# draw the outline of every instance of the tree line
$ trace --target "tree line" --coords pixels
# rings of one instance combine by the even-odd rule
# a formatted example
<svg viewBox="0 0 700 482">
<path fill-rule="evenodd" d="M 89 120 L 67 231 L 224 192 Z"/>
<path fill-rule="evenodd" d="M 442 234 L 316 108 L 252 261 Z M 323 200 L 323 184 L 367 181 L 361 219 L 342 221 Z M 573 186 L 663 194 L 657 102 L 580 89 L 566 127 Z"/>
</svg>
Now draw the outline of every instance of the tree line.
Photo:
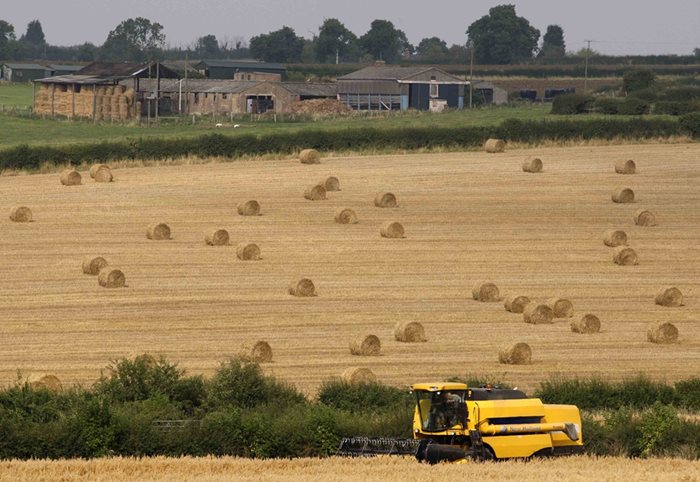
<svg viewBox="0 0 700 482">
<path fill-rule="evenodd" d="M 142 17 L 126 19 L 111 30 L 103 44 L 99 46 L 88 42 L 72 46 L 54 46 L 46 41 L 40 21 L 35 19 L 29 23 L 25 32 L 18 40 L 13 25 L 0 19 L 0 59 L 16 60 L 35 59 L 89 62 L 98 60 L 109 61 L 177 60 L 185 57 L 215 59 L 253 58 L 269 62 L 290 63 L 366 63 L 379 60 L 389 63 L 418 62 L 440 64 L 464 64 L 472 60 L 478 64 L 500 65 L 533 62 L 548 63 L 562 61 L 568 57 L 601 56 L 592 49 L 581 49 L 576 52 L 567 52 L 563 28 L 558 25 L 548 25 L 544 35 L 525 18 L 517 15 L 514 5 L 499 5 L 490 9 L 488 13 L 470 24 L 465 31 L 465 43 L 448 46 L 447 42 L 436 36 L 424 38 L 416 45 L 410 44 L 405 33 L 389 20 L 375 19 L 365 34 L 357 35 L 336 18 L 325 19 L 311 39 L 297 35 L 293 28 L 286 26 L 271 32 L 254 36 L 247 41 L 240 37 L 219 39 L 213 34 L 201 36 L 185 48 L 167 46 L 162 24 Z M 700 48 L 696 48 L 691 56 L 660 56 L 659 63 L 679 63 L 696 62 L 700 55 Z"/>
</svg>

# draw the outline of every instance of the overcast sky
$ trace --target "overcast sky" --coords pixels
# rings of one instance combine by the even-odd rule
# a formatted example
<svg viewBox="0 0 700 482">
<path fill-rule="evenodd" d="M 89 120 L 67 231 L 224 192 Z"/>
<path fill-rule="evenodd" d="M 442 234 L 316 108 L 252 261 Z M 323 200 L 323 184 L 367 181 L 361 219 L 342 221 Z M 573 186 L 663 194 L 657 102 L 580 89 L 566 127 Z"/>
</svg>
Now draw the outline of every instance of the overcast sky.
<svg viewBox="0 0 700 482">
<path fill-rule="evenodd" d="M 414 2 L 403 0 L 104 0 L 0 0 L 0 18 L 14 25 L 17 38 L 25 32 L 27 23 L 34 19 L 40 20 L 48 43 L 56 45 L 74 45 L 88 41 L 100 46 L 113 28 L 126 18 L 141 16 L 162 24 L 168 45 L 186 47 L 203 35 L 214 34 L 219 40 L 243 38 L 246 42 L 253 36 L 275 30 L 285 25 L 294 29 L 298 35 L 309 38 L 315 34 L 325 18 L 337 18 L 358 36 L 365 33 L 374 19 L 389 20 L 406 33 L 410 42 L 417 45 L 422 38 L 437 36 L 451 45 L 465 43 L 465 31 L 470 24 L 488 13 L 489 8 L 509 1 L 457 0 Z M 557 24 L 563 28 L 567 51 L 577 51 L 584 47 L 587 39 L 593 40 L 591 48 L 601 53 L 614 55 L 635 54 L 692 54 L 694 48 L 700 47 L 700 0 L 627 0 L 549 1 L 535 0 L 511 1 L 516 7 L 516 13 L 525 18 L 544 35 L 548 25 Z"/>
</svg>

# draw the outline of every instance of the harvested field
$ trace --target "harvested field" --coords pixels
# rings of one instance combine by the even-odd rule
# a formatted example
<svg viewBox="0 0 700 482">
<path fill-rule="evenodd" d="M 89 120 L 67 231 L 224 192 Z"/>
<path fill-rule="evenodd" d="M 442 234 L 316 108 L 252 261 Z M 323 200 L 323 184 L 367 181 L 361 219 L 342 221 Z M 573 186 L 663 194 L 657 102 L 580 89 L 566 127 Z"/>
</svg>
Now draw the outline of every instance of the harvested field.
<svg viewBox="0 0 700 482">
<path fill-rule="evenodd" d="M 526 390 L 552 375 L 603 376 L 613 381 L 643 373 L 668 382 L 696 376 L 700 360 L 700 191 L 700 144 L 623 145 L 619 146 L 537 147 L 536 155 L 551 160 L 535 182 L 517 167 L 534 149 L 510 149 L 497 156 L 475 152 L 324 158 L 323 168 L 343 180 L 343 188 L 323 202 L 307 202 L 299 191 L 319 177 L 296 159 L 251 161 L 201 165 L 119 169 L 118 182 L 107 186 L 89 182 L 73 190 L 60 185 L 56 175 L 0 176 L 0 212 L 4 212 L 0 256 L 0 336 L 5 342 L 0 353 L 0 384 L 13 384 L 18 372 L 55 374 L 65 386 L 92 384 L 110 360 L 138 352 L 164 356 L 192 373 L 210 376 L 243 340 L 266 340 L 274 349 L 274 363 L 262 369 L 314 395 L 319 384 L 366 360 L 351 355 L 347 344 L 359 334 L 371 333 L 382 339 L 382 356 L 371 359 L 371 368 L 380 381 L 399 386 L 468 373 L 493 374 Z M 539 303 L 556 294 L 565 295 L 580 314 L 595 313 L 604 323 L 601 332 L 587 337 L 570 331 L 570 318 L 549 324 L 524 324 L 522 314 L 506 312 L 501 303 L 474 303 L 471 290 L 476 281 L 494 279 L 503 293 L 524 294 Z M 621 182 L 611 166 L 619 158 L 633 158 L 645 167 L 633 176 L 634 188 L 660 220 L 655 228 L 634 225 L 636 205 L 612 204 L 610 194 Z M 128 286 L 118 289 L 102 289 L 94 277 L 81 274 L 82 256 L 96 252 L 125 272 Z M 203 236 L 216 226 L 226 226 L 233 245 L 252 239 L 265 250 L 261 261 L 241 262 L 232 248 L 214 249 L 203 244 Z M 619 267 L 612 262 L 612 248 L 604 247 L 600 235 L 611 228 L 624 230 L 641 258 L 638 266 Z M 536 355 L 530 365 L 500 365 L 495 355 L 502 347 L 518 342 L 527 343 Z M 425 327 L 426 343 L 403 343 L 394 339 L 394 326 L 401 321 L 418 321 Z M 671 321 L 679 330 L 678 342 L 666 345 L 647 342 L 647 325 Z M 665 285 L 682 288 L 685 306 L 670 309 L 653 303 L 658 290 Z M 288 295 L 288 283 L 308 275 L 318 287 L 319 296 L 302 298 Z M 148 223 L 164 219 L 173 229 L 173 239 L 166 242 L 149 241 L 144 234 Z M 410 230 L 404 240 L 386 240 L 377 235 L 381 224 L 397 218 Z M 389 189 L 401 196 L 399 206 L 389 211 L 374 207 L 374 195 Z M 30 205 L 37 223 L 12 223 L 6 214 L 17 204 Z M 265 207 L 264 216 L 238 216 L 237 202 L 255 198 Z M 345 226 L 331 221 L 338 207 L 352 208 L 362 222 Z"/>
</svg>

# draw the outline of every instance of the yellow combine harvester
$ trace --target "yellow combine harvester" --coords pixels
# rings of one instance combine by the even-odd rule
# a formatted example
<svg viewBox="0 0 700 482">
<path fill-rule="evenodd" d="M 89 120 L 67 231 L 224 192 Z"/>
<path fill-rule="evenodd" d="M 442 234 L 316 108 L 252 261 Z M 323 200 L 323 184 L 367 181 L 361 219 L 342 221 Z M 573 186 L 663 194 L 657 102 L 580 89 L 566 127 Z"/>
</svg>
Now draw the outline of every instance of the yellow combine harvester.
<svg viewBox="0 0 700 482">
<path fill-rule="evenodd" d="M 490 387 L 470 388 L 461 383 L 440 382 L 415 384 L 410 387 L 416 398 L 413 425 L 413 439 L 392 439 L 377 437 L 356 437 L 343 439 L 338 453 L 345 455 L 373 455 L 382 454 L 415 455 L 418 460 L 430 463 L 463 461 L 468 459 L 483 460 L 579 454 L 583 451 L 580 414 L 578 408 L 572 405 L 545 405 L 537 398 L 529 398 L 519 390 L 494 388 Z"/>
</svg>

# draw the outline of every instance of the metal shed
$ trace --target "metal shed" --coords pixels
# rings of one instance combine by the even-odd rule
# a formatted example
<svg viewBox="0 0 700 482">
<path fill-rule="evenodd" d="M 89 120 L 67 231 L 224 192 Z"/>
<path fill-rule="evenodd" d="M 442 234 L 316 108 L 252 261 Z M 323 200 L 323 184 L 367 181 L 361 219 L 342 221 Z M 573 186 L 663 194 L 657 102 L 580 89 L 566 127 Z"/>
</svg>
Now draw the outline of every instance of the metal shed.
<svg viewBox="0 0 700 482">
<path fill-rule="evenodd" d="M 51 69 L 47 66 L 31 63 L 6 63 L 2 65 L 0 78 L 9 82 L 27 82 L 46 77 L 51 75 Z"/>
<path fill-rule="evenodd" d="M 247 60 L 202 60 L 193 67 L 200 71 L 207 79 L 236 80 L 257 80 L 280 81 L 284 80 L 286 72 L 286 68 L 283 64 L 257 61 L 249 59 Z"/>
</svg>

